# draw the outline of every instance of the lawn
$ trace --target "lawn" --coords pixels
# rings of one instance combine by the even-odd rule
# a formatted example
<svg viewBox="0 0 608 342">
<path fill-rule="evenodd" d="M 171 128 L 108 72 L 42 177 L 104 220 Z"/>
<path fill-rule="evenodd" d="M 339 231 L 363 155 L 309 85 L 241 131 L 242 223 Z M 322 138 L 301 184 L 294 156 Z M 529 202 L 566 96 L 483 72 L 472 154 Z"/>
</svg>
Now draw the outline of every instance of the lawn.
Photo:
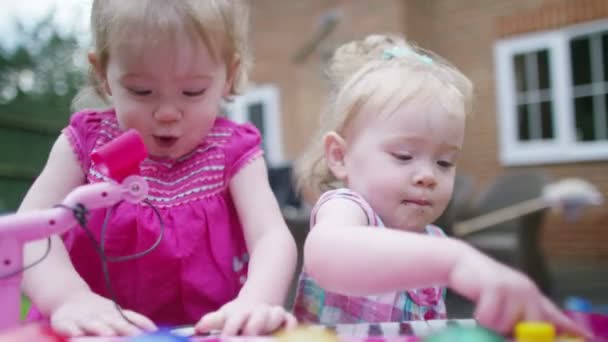
<svg viewBox="0 0 608 342">
<path fill-rule="evenodd" d="M 25 319 L 26 316 L 30 306 L 30 303 L 29 298 L 25 297 L 27 296 L 22 296 L 21 307 L 21 319 Z"/>
</svg>

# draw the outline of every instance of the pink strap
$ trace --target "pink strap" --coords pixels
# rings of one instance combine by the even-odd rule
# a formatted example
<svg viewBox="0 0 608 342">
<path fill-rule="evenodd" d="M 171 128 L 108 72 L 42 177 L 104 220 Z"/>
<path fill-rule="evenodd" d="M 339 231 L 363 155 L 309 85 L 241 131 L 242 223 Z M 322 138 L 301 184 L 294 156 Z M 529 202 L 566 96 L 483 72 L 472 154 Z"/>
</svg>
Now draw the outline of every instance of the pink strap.
<svg viewBox="0 0 608 342">
<path fill-rule="evenodd" d="M 364 212 L 367 218 L 368 222 L 371 226 L 378 226 L 379 220 L 377 216 L 371 207 L 364 198 L 357 193 L 349 189 L 343 188 L 339 189 L 333 190 L 328 191 L 321 195 L 319 199 L 316 203 L 311 212 L 310 229 L 316 224 L 316 216 L 319 209 L 322 205 L 330 200 L 337 198 L 346 199 L 350 200 L 356 203 Z"/>
</svg>

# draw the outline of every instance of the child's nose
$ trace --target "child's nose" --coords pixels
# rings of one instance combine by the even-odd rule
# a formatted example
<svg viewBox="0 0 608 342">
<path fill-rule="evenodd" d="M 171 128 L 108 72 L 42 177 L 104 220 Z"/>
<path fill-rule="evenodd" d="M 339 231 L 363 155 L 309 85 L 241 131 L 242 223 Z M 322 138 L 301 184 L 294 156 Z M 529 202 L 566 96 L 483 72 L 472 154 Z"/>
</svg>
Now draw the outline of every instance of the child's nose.
<svg viewBox="0 0 608 342">
<path fill-rule="evenodd" d="M 426 166 L 418 169 L 418 171 L 414 177 L 415 184 L 419 186 L 427 187 L 432 188 L 436 185 L 436 178 L 434 173 L 431 167 L 426 167 Z"/>
<path fill-rule="evenodd" d="M 164 123 L 169 123 L 177 121 L 181 119 L 182 114 L 180 110 L 176 106 L 169 104 L 164 104 L 159 106 L 155 112 L 154 115 L 155 120 Z"/>
</svg>

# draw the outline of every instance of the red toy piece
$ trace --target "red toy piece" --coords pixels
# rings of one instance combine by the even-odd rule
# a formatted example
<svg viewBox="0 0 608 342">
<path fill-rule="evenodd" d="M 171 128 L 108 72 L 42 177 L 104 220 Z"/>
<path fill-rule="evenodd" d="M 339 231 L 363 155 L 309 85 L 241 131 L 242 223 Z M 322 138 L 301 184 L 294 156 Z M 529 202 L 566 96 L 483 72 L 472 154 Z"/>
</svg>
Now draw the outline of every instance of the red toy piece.
<svg viewBox="0 0 608 342">
<path fill-rule="evenodd" d="M 34 324 L 31 324 L 10 330 L 5 333 L 0 335 L 0 342 L 24 342 L 28 341 L 45 342 L 68 342 L 67 338 L 56 333 L 47 325 Z"/>
</svg>

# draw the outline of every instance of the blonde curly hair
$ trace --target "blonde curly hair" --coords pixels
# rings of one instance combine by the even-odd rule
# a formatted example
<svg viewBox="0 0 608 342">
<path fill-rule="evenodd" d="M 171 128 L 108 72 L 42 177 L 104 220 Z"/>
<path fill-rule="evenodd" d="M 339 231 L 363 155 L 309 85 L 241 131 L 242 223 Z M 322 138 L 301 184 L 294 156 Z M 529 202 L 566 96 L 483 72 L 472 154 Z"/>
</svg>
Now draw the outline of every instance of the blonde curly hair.
<svg viewBox="0 0 608 342">
<path fill-rule="evenodd" d="M 238 64 L 230 94 L 235 95 L 241 92 L 246 84 L 252 59 L 248 42 L 248 28 L 249 8 L 247 0 L 181 0 L 177 1 L 141 0 L 134 1 L 116 0 L 93 0 L 90 20 L 93 42 L 93 51 L 100 66 L 105 69 L 110 57 L 109 52 L 111 47 L 127 46 L 131 49 L 136 49 L 144 44 L 155 44 L 164 49 L 175 41 L 176 35 L 187 34 L 192 41 L 201 40 L 217 61 L 222 61 L 228 65 Z M 89 72 L 89 85 L 82 89 L 71 104 L 75 111 L 94 104 L 109 104 L 95 71 L 91 68 Z"/>
<path fill-rule="evenodd" d="M 391 34 L 383 35 L 376 34 L 368 36 L 361 40 L 352 41 L 337 48 L 326 69 L 326 75 L 330 85 L 330 93 L 320 117 L 320 128 L 307 148 L 295 164 L 295 174 L 299 189 L 315 198 L 325 191 L 341 186 L 324 161 L 323 137 L 329 132 L 334 131 L 341 135 L 348 126 L 360 113 L 363 107 L 376 109 L 377 113 L 384 112 L 392 113 L 396 109 L 414 99 L 418 99 L 422 96 L 430 97 L 444 97 L 462 104 L 467 115 L 472 109 L 473 87 L 471 81 L 448 61 L 433 53 L 417 47 L 398 35 Z"/>
</svg>

